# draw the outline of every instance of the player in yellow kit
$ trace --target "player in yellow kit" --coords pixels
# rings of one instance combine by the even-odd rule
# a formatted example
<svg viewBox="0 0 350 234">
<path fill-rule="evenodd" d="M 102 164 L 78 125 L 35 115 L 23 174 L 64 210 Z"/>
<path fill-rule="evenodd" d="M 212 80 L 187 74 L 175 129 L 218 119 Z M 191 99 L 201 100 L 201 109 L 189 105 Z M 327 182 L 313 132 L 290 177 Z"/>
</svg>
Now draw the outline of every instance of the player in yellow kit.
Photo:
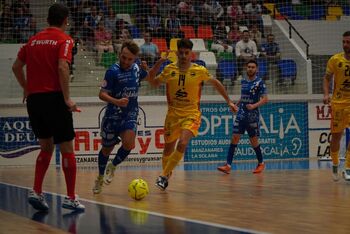
<svg viewBox="0 0 350 234">
<path fill-rule="evenodd" d="M 150 82 L 153 86 L 158 86 L 164 82 L 166 86 L 166 92 L 168 107 L 168 111 L 166 116 L 164 128 L 165 132 L 165 145 L 163 153 L 162 162 L 163 170 L 156 182 L 156 186 L 161 190 L 165 190 L 168 185 L 168 180 L 173 170 L 182 158 L 188 144 L 192 137 L 197 136 L 201 120 L 200 104 L 201 92 L 203 82 L 207 82 L 213 86 L 222 96 L 233 111 L 237 111 L 237 107 L 229 98 L 223 85 L 217 80 L 213 78 L 205 67 L 192 63 L 191 62 L 193 43 L 187 39 L 180 39 L 178 42 L 178 49 L 177 54 L 178 58 L 178 62 L 167 65 L 159 76 L 155 77 L 161 65 L 167 58 L 162 58 L 155 64 L 149 72 Z"/>
<path fill-rule="evenodd" d="M 340 142 L 344 129 L 350 126 L 350 31 L 346 31 L 343 35 L 343 52 L 334 55 L 328 60 L 326 72 L 323 81 L 324 96 L 323 100 L 325 104 L 331 104 L 332 111 L 331 126 L 331 132 L 332 136 L 330 146 L 331 151 L 330 153 L 333 163 L 333 178 L 335 181 L 339 180 L 339 174 L 338 170 L 339 166 L 339 156 Z M 343 172 L 343 176 L 345 180 L 350 181 L 350 145 L 349 143 L 346 153 L 346 159 L 345 168 Z M 333 85 L 332 96 L 330 99 L 330 82 L 333 77 Z"/>
</svg>

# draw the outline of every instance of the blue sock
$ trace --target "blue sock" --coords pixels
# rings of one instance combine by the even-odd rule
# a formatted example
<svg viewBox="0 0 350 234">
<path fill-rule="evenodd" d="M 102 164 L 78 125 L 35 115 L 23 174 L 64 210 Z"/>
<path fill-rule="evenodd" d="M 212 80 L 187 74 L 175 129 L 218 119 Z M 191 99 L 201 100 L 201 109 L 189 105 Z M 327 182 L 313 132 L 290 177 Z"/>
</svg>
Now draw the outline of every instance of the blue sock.
<svg viewBox="0 0 350 234">
<path fill-rule="evenodd" d="M 118 151 L 115 157 L 112 162 L 114 166 L 116 166 L 125 160 L 125 159 L 129 154 L 131 152 L 130 150 L 126 150 L 121 146 Z"/>
<path fill-rule="evenodd" d="M 254 147 L 254 151 L 255 151 L 258 162 L 261 163 L 263 162 L 263 158 L 260 146 L 259 144 L 255 149 Z"/>
<path fill-rule="evenodd" d="M 104 175 L 105 170 L 107 162 L 108 162 L 109 156 L 104 156 L 102 152 L 102 151 L 101 149 L 98 155 L 98 163 L 99 171 L 99 175 Z"/>
<path fill-rule="evenodd" d="M 227 156 L 227 164 L 231 165 L 233 160 L 233 155 L 234 157 L 235 150 L 237 146 L 237 144 L 232 144 L 231 142 Z"/>
</svg>

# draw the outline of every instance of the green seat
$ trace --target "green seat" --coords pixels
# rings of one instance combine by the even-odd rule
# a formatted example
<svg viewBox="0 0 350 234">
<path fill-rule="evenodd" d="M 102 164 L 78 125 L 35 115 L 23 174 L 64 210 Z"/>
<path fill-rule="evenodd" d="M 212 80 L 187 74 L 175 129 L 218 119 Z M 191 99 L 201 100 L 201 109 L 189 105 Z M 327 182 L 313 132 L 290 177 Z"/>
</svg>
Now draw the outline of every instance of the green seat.
<svg viewBox="0 0 350 234">
<path fill-rule="evenodd" d="M 105 67 L 105 68 L 109 68 L 110 66 L 116 62 L 117 58 L 115 53 L 113 52 L 106 52 L 102 54 L 101 63 L 101 65 Z"/>
<path fill-rule="evenodd" d="M 125 3 L 119 4 L 118 1 L 115 1 L 114 5 L 113 3 L 113 10 L 114 10 L 116 14 L 130 14 L 130 15 L 134 14 L 135 8 L 135 2 L 133 1 Z"/>
<path fill-rule="evenodd" d="M 211 39 L 205 41 L 207 42 L 207 47 L 210 52 L 211 50 L 211 46 L 213 42 L 213 40 L 209 40 Z"/>
<path fill-rule="evenodd" d="M 311 10 L 310 5 L 306 4 L 297 4 L 299 5 L 295 5 L 294 4 L 293 9 L 298 15 L 303 16 L 307 18 L 311 15 Z"/>
<path fill-rule="evenodd" d="M 234 53 L 230 52 L 220 52 L 218 55 L 218 59 L 221 60 L 234 60 L 235 58 L 235 57 Z"/>
</svg>

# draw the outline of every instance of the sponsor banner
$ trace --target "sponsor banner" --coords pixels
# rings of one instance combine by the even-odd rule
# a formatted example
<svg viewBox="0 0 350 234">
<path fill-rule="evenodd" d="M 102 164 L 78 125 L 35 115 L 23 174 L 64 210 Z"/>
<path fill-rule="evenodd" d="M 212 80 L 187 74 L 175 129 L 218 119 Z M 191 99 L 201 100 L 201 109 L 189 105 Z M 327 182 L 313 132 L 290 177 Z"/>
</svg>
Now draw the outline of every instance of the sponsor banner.
<svg viewBox="0 0 350 234">
<path fill-rule="evenodd" d="M 331 113 L 331 109 L 330 105 L 325 105 L 322 103 L 309 103 L 308 107 L 309 117 L 309 140 L 310 144 L 309 153 L 310 157 L 316 157 L 320 160 L 331 160 L 330 153 L 330 145 L 331 135 L 330 131 Z M 347 137 L 342 137 L 340 144 L 340 149 L 339 153 L 340 155 L 340 159 L 344 159 L 345 157 L 347 141 Z M 346 133 L 343 134 L 346 136 Z"/>
<path fill-rule="evenodd" d="M 37 140 L 35 136 L 32 131 L 29 121 L 29 117 L 0 117 L 0 165 L 20 165 L 35 164 L 36 158 L 40 148 Z"/>
<path fill-rule="evenodd" d="M 281 103 L 268 103 L 261 108 L 260 125 L 260 141 L 263 154 L 265 159 L 308 158 L 308 117 L 307 102 L 299 102 L 297 103 L 287 102 Z M 207 161 L 226 160 L 226 157 L 231 138 L 232 129 L 234 118 L 227 105 L 223 103 L 201 103 L 202 121 L 198 136 L 191 141 L 185 155 L 185 161 Z M 241 137 L 234 159 L 242 159 L 247 160 L 256 158 L 255 152 L 251 146 L 247 133 Z"/>
</svg>

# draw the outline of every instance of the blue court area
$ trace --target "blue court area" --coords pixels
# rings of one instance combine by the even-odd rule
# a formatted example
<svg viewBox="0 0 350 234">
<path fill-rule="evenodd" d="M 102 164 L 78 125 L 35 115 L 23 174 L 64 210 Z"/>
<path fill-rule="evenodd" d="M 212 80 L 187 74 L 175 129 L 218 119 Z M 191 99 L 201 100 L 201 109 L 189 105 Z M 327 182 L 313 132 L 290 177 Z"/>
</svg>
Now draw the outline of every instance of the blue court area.
<svg viewBox="0 0 350 234">
<path fill-rule="evenodd" d="M 134 209 L 121 205 L 115 205 L 102 202 L 97 202 L 91 199 L 80 199 L 86 207 L 85 213 L 72 212 L 61 208 L 63 200 L 63 195 L 52 193 L 45 193 L 50 209 L 48 213 L 38 212 L 31 207 L 27 202 L 27 195 L 30 188 L 0 182 L 0 209 L 28 219 L 30 219 L 70 233 L 260 233 L 254 230 L 237 228 L 232 226 L 216 224 L 214 219 L 212 223 L 188 219 L 182 217 L 166 215 L 159 213 L 142 210 Z M 266 171 L 305 170 L 305 171 L 331 168 L 331 162 L 327 161 L 307 160 L 293 160 L 292 161 L 282 160 L 270 161 L 266 162 Z M 177 169 L 190 172 L 201 171 L 212 171 L 217 173 L 216 167 L 222 163 L 193 163 L 179 165 Z M 241 162 L 233 164 L 233 170 L 240 171 L 248 171 L 254 169 L 256 162 Z M 122 170 L 147 170 L 151 171 L 158 170 L 159 167 L 145 165 L 141 167 L 133 167 L 123 166 Z"/>
</svg>

